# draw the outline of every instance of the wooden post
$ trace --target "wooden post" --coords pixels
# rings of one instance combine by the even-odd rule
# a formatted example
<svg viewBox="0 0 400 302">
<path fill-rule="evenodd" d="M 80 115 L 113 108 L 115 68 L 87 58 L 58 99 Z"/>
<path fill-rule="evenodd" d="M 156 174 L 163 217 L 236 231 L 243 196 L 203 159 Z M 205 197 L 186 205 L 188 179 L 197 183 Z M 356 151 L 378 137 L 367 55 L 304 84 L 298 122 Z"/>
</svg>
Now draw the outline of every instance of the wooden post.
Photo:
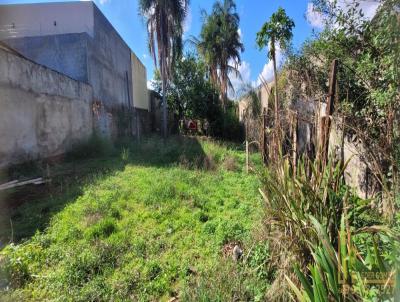
<svg viewBox="0 0 400 302">
<path fill-rule="evenodd" d="M 331 70 L 329 81 L 329 92 L 327 101 L 326 114 L 326 118 L 324 122 L 323 120 L 324 128 L 320 130 L 323 131 L 322 152 L 322 161 L 324 167 L 327 162 L 328 158 L 329 146 L 329 140 L 331 124 L 331 117 L 334 111 L 334 103 L 336 92 L 336 88 L 338 60 L 336 59 L 332 61 Z"/>
<path fill-rule="evenodd" d="M 266 118 L 267 112 L 266 108 L 263 108 L 262 121 L 262 156 L 264 163 L 267 163 L 267 159 L 266 144 L 266 137 L 265 133 L 266 125 Z"/>
<path fill-rule="evenodd" d="M 329 82 L 329 90 L 327 108 L 327 115 L 332 115 L 332 114 L 334 110 L 334 103 L 336 91 L 336 82 L 337 74 L 338 60 L 336 59 L 332 61 L 331 70 Z"/>
<path fill-rule="evenodd" d="M 297 112 L 293 112 L 293 118 L 292 123 L 293 121 L 292 127 L 293 125 L 292 136 L 292 140 L 293 164 L 293 175 L 295 178 L 297 166 L 297 147 L 298 129 L 298 121 Z"/>
<path fill-rule="evenodd" d="M 249 171 L 249 143 L 247 139 L 246 141 L 246 172 L 248 175 Z"/>
</svg>

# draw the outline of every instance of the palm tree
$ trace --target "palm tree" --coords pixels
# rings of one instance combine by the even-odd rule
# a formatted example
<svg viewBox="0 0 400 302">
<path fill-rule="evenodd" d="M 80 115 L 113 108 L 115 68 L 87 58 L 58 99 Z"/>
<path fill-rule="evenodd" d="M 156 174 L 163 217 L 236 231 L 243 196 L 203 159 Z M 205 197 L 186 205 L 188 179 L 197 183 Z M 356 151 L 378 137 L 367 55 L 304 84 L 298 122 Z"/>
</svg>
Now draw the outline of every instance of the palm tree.
<svg viewBox="0 0 400 302">
<path fill-rule="evenodd" d="M 264 24 L 262 28 L 257 34 L 256 41 L 260 49 L 268 46 L 268 55 L 269 59 L 273 61 L 274 77 L 275 85 L 274 89 L 275 105 L 274 111 L 275 119 L 275 125 L 279 130 L 280 124 L 278 104 L 278 80 L 276 58 L 276 47 L 279 46 L 281 50 L 286 50 L 293 36 L 292 31 L 295 25 L 292 19 L 287 16 L 285 10 L 279 6 L 277 12 L 273 13 L 269 21 Z"/>
<path fill-rule="evenodd" d="M 241 41 L 239 33 L 239 26 L 240 18 L 236 11 L 236 6 L 233 0 L 224 0 L 224 2 L 217 1 L 213 6 L 211 14 L 209 15 L 203 11 L 204 21 L 200 35 L 200 40 L 196 43 L 198 51 L 208 66 L 211 80 L 220 89 L 222 105 L 224 110 L 226 105 L 227 99 L 228 89 L 233 88 L 229 78 L 229 73 L 234 73 L 240 77 L 238 67 L 241 61 L 240 53 L 244 51 L 244 47 Z"/>
<path fill-rule="evenodd" d="M 165 139 L 167 135 L 167 108 L 166 91 L 168 83 L 171 78 L 174 62 L 181 56 L 182 48 L 183 23 L 188 11 L 189 0 L 139 0 L 139 13 L 145 18 L 146 22 L 149 40 L 149 50 L 154 60 L 154 64 L 158 69 L 160 73 L 162 82 L 163 106 L 163 135 Z"/>
</svg>

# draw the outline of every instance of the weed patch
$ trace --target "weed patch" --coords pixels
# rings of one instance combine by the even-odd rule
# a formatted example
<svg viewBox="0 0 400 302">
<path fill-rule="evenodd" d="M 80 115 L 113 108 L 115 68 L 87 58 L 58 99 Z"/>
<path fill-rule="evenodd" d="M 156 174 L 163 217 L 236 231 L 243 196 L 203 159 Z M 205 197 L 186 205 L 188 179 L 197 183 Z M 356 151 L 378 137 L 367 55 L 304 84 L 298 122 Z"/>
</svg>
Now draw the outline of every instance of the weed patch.
<svg viewBox="0 0 400 302">
<path fill-rule="evenodd" d="M 260 221 L 262 204 L 258 192 L 259 182 L 256 176 L 243 173 L 244 154 L 235 147 L 208 141 L 180 138 L 173 138 L 167 143 L 151 137 L 140 144 L 134 143 L 106 158 L 80 161 L 83 170 L 88 165 L 104 163 L 110 168 L 110 172 L 94 176 L 87 175 L 82 186 L 82 178 L 70 183 L 70 187 L 77 195 L 69 195 L 68 202 L 63 206 L 53 204 L 54 199 L 50 196 L 37 203 L 27 203 L 17 210 L 19 218 L 14 220 L 18 230 L 18 221 L 24 221 L 34 211 L 42 211 L 42 206 L 46 207 L 51 215 L 41 230 L 32 237 L 27 236 L 23 243 L 7 245 L 1 252 L 3 276 L 9 290 L 3 290 L 0 295 L 3 300 L 20 300 L 24 301 L 53 300 L 91 301 L 96 300 L 136 301 L 165 300 L 178 296 L 184 297 L 188 286 L 213 273 L 218 273 L 215 269 L 224 263 L 221 269 L 225 271 L 231 268 L 237 274 L 242 270 L 234 265 L 231 258 L 224 260 L 221 251 L 227 242 L 240 242 L 246 252 L 249 248 L 246 244 L 256 221 Z M 237 164 L 237 170 L 226 169 L 224 162 L 231 156 Z M 213 162 L 204 168 L 204 158 L 212 158 Z M 250 297 L 255 291 L 248 291 Z M 190 292 L 185 297 L 192 297 Z"/>
</svg>

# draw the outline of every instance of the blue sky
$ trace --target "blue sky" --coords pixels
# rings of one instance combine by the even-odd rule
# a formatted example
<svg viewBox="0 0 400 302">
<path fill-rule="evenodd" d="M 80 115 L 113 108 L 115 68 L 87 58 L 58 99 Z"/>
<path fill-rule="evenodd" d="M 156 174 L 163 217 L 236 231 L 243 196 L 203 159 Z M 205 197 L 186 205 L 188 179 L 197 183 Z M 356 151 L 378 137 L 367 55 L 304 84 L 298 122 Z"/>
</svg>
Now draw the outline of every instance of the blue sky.
<svg viewBox="0 0 400 302">
<path fill-rule="evenodd" d="M 295 21 L 293 44 L 295 48 L 299 48 L 306 39 L 312 37 L 312 33 L 313 29 L 318 29 L 321 25 L 321 18 L 310 10 L 311 7 L 310 0 L 236 0 L 237 10 L 241 19 L 240 26 L 240 30 L 245 48 L 242 58 L 242 63 L 240 70 L 244 81 L 256 83 L 261 72 L 265 78 L 271 78 L 271 64 L 267 64 L 266 50 L 260 51 L 257 49 L 255 41 L 256 34 L 264 23 L 279 6 L 282 6 L 290 17 Z M 117 30 L 131 48 L 147 67 L 148 79 L 152 78 L 154 69 L 153 62 L 149 55 L 147 45 L 147 35 L 143 21 L 138 12 L 138 0 L 93 0 Z M 185 26 L 186 30 L 184 38 L 198 35 L 201 29 L 201 9 L 205 9 L 209 12 L 215 0 L 191 0 L 190 5 L 190 11 Z M 54 2 L 54 0 L 0 0 L 0 4 L 17 3 L 46 2 Z M 239 79 L 233 79 L 235 86 L 240 86 Z"/>
</svg>

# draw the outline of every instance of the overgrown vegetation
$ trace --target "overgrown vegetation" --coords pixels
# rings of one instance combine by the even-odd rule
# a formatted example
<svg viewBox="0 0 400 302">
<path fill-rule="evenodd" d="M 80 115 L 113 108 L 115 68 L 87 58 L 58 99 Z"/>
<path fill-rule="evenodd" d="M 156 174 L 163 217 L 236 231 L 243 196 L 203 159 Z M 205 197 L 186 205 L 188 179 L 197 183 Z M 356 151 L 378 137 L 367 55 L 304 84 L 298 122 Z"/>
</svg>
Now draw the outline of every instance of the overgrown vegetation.
<svg viewBox="0 0 400 302">
<path fill-rule="evenodd" d="M 320 97 L 324 97 L 327 93 L 326 81 L 329 77 L 330 65 L 333 59 L 338 59 L 339 63 L 337 93 L 335 108 L 337 116 L 344 118 L 345 132 L 348 136 L 355 136 L 367 150 L 364 155 L 371 164 L 372 173 L 380 183 L 383 194 L 391 196 L 390 204 L 386 206 L 386 214 L 393 215 L 394 197 L 397 189 L 394 184 L 399 181 L 397 174 L 399 161 L 398 154 L 400 133 L 398 129 L 400 94 L 399 88 L 400 76 L 399 66 L 400 40 L 400 20 L 399 16 L 400 4 L 399 0 L 386 0 L 381 2 L 376 14 L 372 20 L 366 19 L 358 1 L 345 5 L 337 1 L 314 0 L 316 10 L 322 14 L 326 22 L 326 27 L 316 38 L 305 43 L 301 50 L 290 57 L 285 68 L 288 73 L 288 87 L 292 88 L 289 98 L 307 97 L 313 99 Z M 300 83 L 306 84 L 301 87 Z"/>
<path fill-rule="evenodd" d="M 244 154 L 238 146 L 178 137 L 164 143 L 156 139 L 145 140 L 140 144 L 125 144 L 100 154 L 107 147 L 95 139 L 69 155 L 75 160 L 73 176 L 69 178 L 60 173 L 47 197 L 11 210 L 11 224 L 0 232 L 2 239 L 26 240 L 8 245 L 0 252 L 2 296 L 5 300 L 141 301 L 164 300 L 176 297 L 183 301 L 369 301 L 400 301 L 400 227 L 398 170 L 400 161 L 399 136 L 399 101 L 400 0 L 383 0 L 373 20 L 364 19 L 357 0 L 347 8 L 337 1 L 315 0 L 314 4 L 326 22 L 326 27 L 297 52 L 291 53 L 275 84 L 274 130 L 279 133 L 272 144 L 276 149 L 267 167 L 262 167 L 260 157 L 252 157 L 258 175 L 244 174 Z M 182 19 L 188 1 L 181 2 L 178 35 L 170 35 L 167 44 L 157 43 L 166 52 L 158 59 L 176 63 L 163 71 L 158 87 L 179 117 L 209 119 L 212 135 L 229 139 L 240 139 L 240 125 L 237 120 L 235 104 L 227 99 L 230 71 L 235 72 L 228 59 L 239 64 L 242 45 L 238 36 L 239 19 L 234 2 L 226 0 L 215 4 L 210 15 L 206 15 L 197 47 L 201 58 L 194 55 L 167 57 L 174 42 L 180 45 Z M 345 182 L 346 163 L 332 155 L 327 162 L 321 157 L 304 156 L 301 160 L 291 160 L 290 147 L 284 146 L 285 135 L 279 115 L 293 100 L 326 98 L 329 66 L 334 59 L 339 61 L 335 114 L 344 118 L 344 133 L 362 142 L 373 175 L 379 184 L 379 191 L 369 199 L 361 199 Z M 269 58 L 274 60 L 276 43 L 287 49 L 294 24 L 281 8 L 263 28 L 257 39 L 260 47 L 270 45 Z M 165 11 L 155 10 L 161 1 L 141 1 L 143 13 L 152 13 L 148 19 L 149 29 L 154 29 Z M 261 110 L 256 94 L 250 92 L 251 105 L 245 114 L 256 120 Z M 87 167 L 91 176 L 73 178 Z M 100 164 L 107 167 L 103 173 L 92 173 Z M 157 37 L 151 34 L 152 53 Z M 53 169 L 60 172 L 68 164 Z M 39 231 L 32 236 L 32 228 Z"/>
<path fill-rule="evenodd" d="M 344 170 L 347 164 L 334 157 L 326 164 L 317 158 L 306 158 L 296 165 L 289 161 L 290 155 L 280 145 L 275 150 L 282 155 L 270 163 L 269 169 L 262 173 L 264 186 L 262 193 L 266 203 L 266 234 L 270 249 L 271 260 L 266 269 L 269 275 L 274 275 L 265 299 L 285 301 L 291 298 L 300 301 L 396 301 L 400 298 L 398 286 L 399 282 L 398 271 L 400 256 L 398 251 L 399 237 L 398 194 L 398 169 L 399 111 L 399 71 L 397 67 L 399 58 L 400 21 L 399 16 L 400 2 L 395 0 L 382 1 L 373 20 L 364 19 L 357 0 L 347 6 L 339 1 L 314 1 L 314 5 L 326 21 L 326 27 L 316 38 L 307 42 L 298 53 L 291 54 L 281 73 L 285 78 L 281 82 L 285 91 L 279 97 L 281 111 L 295 99 L 325 99 L 328 93 L 327 84 L 332 59 L 337 59 L 339 63 L 335 116 L 344 117 L 344 135 L 357 138 L 365 148 L 363 155 L 370 164 L 371 173 L 380 185 L 380 191 L 369 200 L 360 199 L 344 182 Z M 397 277 L 397 289 L 393 288 Z"/>
<path fill-rule="evenodd" d="M 173 73 L 173 79 L 167 90 L 167 95 L 168 105 L 171 111 L 180 119 L 186 118 L 201 119 L 207 119 L 211 121 L 218 120 L 220 113 L 219 99 L 218 92 L 207 78 L 207 74 L 206 65 L 194 54 L 187 53 L 185 57 L 180 59 L 176 64 Z M 162 93 L 162 83 L 158 72 L 156 72 L 153 82 L 156 92 Z"/>
<path fill-rule="evenodd" d="M 328 94 L 327 81 L 332 60 L 337 59 L 339 63 L 335 116 L 344 117 L 344 132 L 348 136 L 357 138 L 366 149 L 363 154 L 371 165 L 372 175 L 380 185 L 379 190 L 369 201 L 358 197 L 353 189 L 346 185 L 344 173 L 347 164 L 332 156 L 327 164 L 320 158 L 306 157 L 295 165 L 290 159 L 292 151 L 276 143 L 276 157 L 271 160 L 268 167 L 259 171 L 262 182 L 261 193 L 265 202 L 265 219 L 262 238 L 257 242 L 268 245 L 268 255 L 259 267 L 268 285 L 258 299 L 270 301 L 287 301 L 291 299 L 299 301 L 396 301 L 400 299 L 399 278 L 400 255 L 398 182 L 399 98 L 399 71 L 398 67 L 400 28 L 399 20 L 400 4 L 398 0 L 383 0 L 373 20 L 364 19 L 357 0 L 346 8 L 339 1 L 314 1 L 314 5 L 326 20 L 326 28 L 313 39 L 307 42 L 299 52 L 291 54 L 281 73 L 276 87 L 283 92 L 270 96 L 280 103 L 275 107 L 274 118 L 278 118 L 278 106 L 282 113 L 293 100 L 301 99 L 312 100 L 325 99 Z M 197 284 L 193 291 L 198 300 L 247 300 L 236 290 L 247 285 L 245 275 L 238 273 L 229 284 L 221 281 L 218 272 Z M 285 39 L 291 36 L 289 32 L 278 34 L 277 39 Z M 259 33 L 259 41 L 264 47 L 267 43 Z M 276 132 L 283 122 L 278 120 L 274 126 Z M 248 99 L 258 99 L 250 94 Z M 250 100 L 249 114 L 253 106 Z"/>
<path fill-rule="evenodd" d="M 232 271 L 242 271 L 241 265 L 234 262 L 231 255 L 232 244 L 240 245 L 247 253 L 251 245 L 250 234 L 261 219 L 261 201 L 257 191 L 259 184 L 256 175 L 244 175 L 244 154 L 235 146 L 179 137 L 169 139 L 166 144 L 155 138 L 121 148 L 119 152 L 100 158 L 75 162 L 83 170 L 88 167 L 109 166 L 109 172 L 90 174 L 69 183 L 68 187 L 62 182 L 47 196 L 26 203 L 11 213 L 15 238 L 24 239 L 19 244 L 11 243 L 1 251 L 2 284 L 7 286 L 1 292 L 1 301 L 35 301 L 39 300 L 72 301 L 114 300 L 131 301 L 167 300 L 184 292 L 189 300 L 190 285 L 222 266 L 229 277 Z M 246 272 L 252 279 L 251 285 L 253 290 L 247 289 L 248 294 L 254 294 L 266 285 L 251 272 Z M 253 257 L 263 257 L 260 251 L 249 258 L 254 268 L 262 260 Z M 40 228 L 31 239 L 24 231 L 29 225 L 31 229 Z M 12 230 L 8 229 L 1 232 L 3 239 L 7 238 Z M 261 160 L 256 155 L 252 161 L 259 166 Z M 50 219 L 49 224 L 42 224 L 37 221 Z M 61 171 L 68 163 L 53 169 Z M 18 228 L 19 224 L 25 224 L 24 229 Z M 225 257 L 224 265 L 220 261 Z"/>
<path fill-rule="evenodd" d="M 269 235 L 270 250 L 272 261 L 269 265 L 275 273 L 275 279 L 268 294 L 269 298 L 275 300 L 288 299 L 288 286 L 292 288 L 298 300 L 313 301 L 381 300 L 393 296 L 393 287 L 379 288 L 379 284 L 367 285 L 365 279 L 368 272 L 379 272 L 383 275 L 381 282 L 393 280 L 399 256 L 395 242 L 399 238 L 379 216 L 379 212 L 371 206 L 370 201 L 363 200 L 355 196 L 350 188 L 345 185 L 343 172 L 345 168 L 330 162 L 322 173 L 318 171 L 318 162 L 311 164 L 301 161 L 294 175 L 287 160 L 278 168 L 265 174 L 263 195 L 267 204 L 266 217 L 266 231 Z M 303 287 L 298 290 L 294 284 L 301 282 Z M 373 236 L 366 235 L 371 232 Z"/>
<path fill-rule="evenodd" d="M 221 105 L 218 90 L 210 80 L 208 76 L 206 65 L 197 55 L 188 53 L 186 56 L 177 61 L 173 73 L 173 79 L 168 87 L 166 96 L 170 110 L 173 112 L 177 120 L 190 119 L 194 119 L 207 120 L 209 127 L 208 134 L 213 137 L 238 142 L 242 142 L 244 138 L 243 127 L 239 121 L 237 115 L 237 104 L 229 100 L 225 100 L 224 109 Z M 155 79 L 153 83 L 157 92 L 161 93 L 162 89 L 162 83 L 158 72 L 155 72 Z"/>
</svg>

